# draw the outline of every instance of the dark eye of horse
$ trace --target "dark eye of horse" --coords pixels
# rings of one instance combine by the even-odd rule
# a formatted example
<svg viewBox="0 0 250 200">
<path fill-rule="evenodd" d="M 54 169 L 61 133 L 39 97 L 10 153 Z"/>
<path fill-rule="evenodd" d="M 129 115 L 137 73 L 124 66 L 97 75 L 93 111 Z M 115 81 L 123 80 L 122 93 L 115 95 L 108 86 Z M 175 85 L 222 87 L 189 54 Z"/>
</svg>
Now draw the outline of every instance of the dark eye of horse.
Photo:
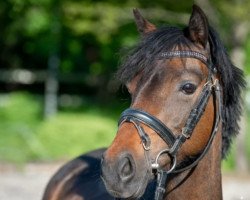
<svg viewBox="0 0 250 200">
<path fill-rule="evenodd" d="M 181 88 L 181 89 L 185 94 L 189 95 L 194 93 L 197 87 L 195 87 L 197 86 L 191 83 L 188 83 L 184 84 Z"/>
</svg>

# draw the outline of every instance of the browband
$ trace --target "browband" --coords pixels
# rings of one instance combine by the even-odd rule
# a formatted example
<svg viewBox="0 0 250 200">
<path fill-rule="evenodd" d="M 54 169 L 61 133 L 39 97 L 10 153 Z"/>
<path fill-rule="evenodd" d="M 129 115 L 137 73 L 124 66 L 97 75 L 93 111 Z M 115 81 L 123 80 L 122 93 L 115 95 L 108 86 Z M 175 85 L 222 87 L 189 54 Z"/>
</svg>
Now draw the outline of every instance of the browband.
<svg viewBox="0 0 250 200">
<path fill-rule="evenodd" d="M 160 54 L 160 57 L 167 59 L 174 57 L 188 57 L 195 58 L 200 60 L 206 64 L 208 61 L 207 57 L 204 55 L 198 52 L 194 51 L 171 51 L 169 52 L 164 52 Z"/>
<path fill-rule="evenodd" d="M 159 55 L 159 58 L 162 59 L 168 59 L 176 57 L 183 58 L 194 58 L 199 60 L 205 64 L 212 72 L 216 72 L 216 68 L 212 66 L 212 63 L 210 59 L 209 59 L 204 55 L 203 54 L 196 51 L 185 50 L 181 51 L 177 50 L 176 51 L 164 52 Z"/>
</svg>

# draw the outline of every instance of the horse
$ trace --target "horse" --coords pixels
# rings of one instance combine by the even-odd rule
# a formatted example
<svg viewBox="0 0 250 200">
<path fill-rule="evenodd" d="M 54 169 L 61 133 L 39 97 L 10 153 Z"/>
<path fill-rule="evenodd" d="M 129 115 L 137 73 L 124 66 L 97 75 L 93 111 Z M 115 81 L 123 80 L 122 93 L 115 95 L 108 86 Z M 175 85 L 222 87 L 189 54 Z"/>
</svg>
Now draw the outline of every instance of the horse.
<svg viewBox="0 0 250 200">
<path fill-rule="evenodd" d="M 66 164 L 52 177 L 44 193 L 43 200 L 91 200 L 100 199 L 104 200 L 115 199 L 131 199 L 180 200 L 185 199 L 200 200 L 223 199 L 221 177 L 221 160 L 227 156 L 232 140 L 239 132 L 239 120 L 241 113 L 241 93 L 245 86 L 243 71 L 233 65 L 218 34 L 209 24 L 206 16 L 199 6 L 194 5 L 187 27 L 181 28 L 171 26 L 157 27 L 142 16 L 138 10 L 134 9 L 135 22 L 141 37 L 140 42 L 130 51 L 125 55 L 122 63 L 116 75 L 127 88 L 131 96 L 131 106 L 122 113 L 118 123 L 118 131 L 111 145 L 106 149 L 100 149 L 81 156 Z"/>
</svg>

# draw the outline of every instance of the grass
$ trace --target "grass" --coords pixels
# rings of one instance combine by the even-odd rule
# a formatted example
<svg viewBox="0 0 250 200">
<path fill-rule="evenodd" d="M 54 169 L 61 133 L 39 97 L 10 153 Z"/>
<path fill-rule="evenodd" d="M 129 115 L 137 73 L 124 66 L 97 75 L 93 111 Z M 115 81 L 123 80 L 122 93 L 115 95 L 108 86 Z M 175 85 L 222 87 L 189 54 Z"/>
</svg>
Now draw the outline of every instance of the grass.
<svg viewBox="0 0 250 200">
<path fill-rule="evenodd" d="M 5 95 L 0 97 L 0 116 L 1 120 L 0 127 L 0 160 L 3 161 L 17 163 L 22 163 L 30 161 L 37 161 L 67 159 L 80 155 L 82 153 L 99 147 L 108 146 L 111 142 L 116 132 L 117 126 L 116 118 L 118 118 L 119 111 L 112 111 L 111 109 L 94 106 L 96 107 L 87 106 L 83 109 L 80 108 L 77 112 L 68 110 L 59 111 L 57 115 L 47 120 L 42 120 L 42 99 L 39 97 L 35 97 L 26 93 L 11 93 L 13 94 Z"/>
<path fill-rule="evenodd" d="M 49 121 L 45 121 L 40 124 L 38 132 L 37 137 L 40 142 L 43 149 L 41 152 L 44 152 L 44 158 L 49 159 L 68 158 L 76 156 L 83 152 L 100 147 L 106 146 L 111 143 L 116 131 L 116 121 L 110 118 L 101 116 L 94 113 L 89 112 L 87 113 L 60 113 L 55 117 Z"/>
<path fill-rule="evenodd" d="M 231 171 L 236 168 L 236 158 L 235 160 L 236 154 L 236 144 L 235 139 L 231 147 L 229 154 L 225 160 L 223 160 L 222 164 L 223 170 L 227 172 L 227 171 Z M 247 131 L 246 137 L 245 140 L 244 148 L 246 152 L 248 165 L 250 166 L 250 144 L 250 134 L 248 134 L 249 131 Z M 248 123 L 250 120 L 250 114 L 248 110 L 246 117 L 246 130 L 249 130 L 250 130 L 250 124 Z"/>
<path fill-rule="evenodd" d="M 0 126 L 0 161 L 21 164 L 32 161 L 45 161 L 65 159 L 71 159 L 85 152 L 101 147 L 108 146 L 112 141 L 116 133 L 117 127 L 117 120 L 120 113 L 124 108 L 114 105 L 104 107 L 96 104 L 92 105 L 86 101 L 82 107 L 75 109 L 61 109 L 57 115 L 47 120 L 42 120 L 42 104 L 43 100 L 41 97 L 35 96 L 25 93 L 10 93 L 12 94 L 0 96 L 0 117 L 1 121 Z M 224 171 L 229 171 L 235 168 L 235 144 L 233 146 L 227 160 L 223 160 L 223 167 Z M 250 135 L 247 133 L 246 143 L 247 151 L 247 155 L 250 155 L 250 141 Z M 247 120 L 250 121 L 250 115 Z M 125 107 L 128 105 L 122 105 Z"/>
<path fill-rule="evenodd" d="M 236 166 L 235 164 L 235 160 L 236 148 L 235 141 L 232 145 L 232 146 L 229 153 L 226 158 L 226 160 L 225 158 L 222 162 L 222 168 L 225 172 L 229 172 L 233 170 L 233 168 L 234 170 Z"/>
</svg>

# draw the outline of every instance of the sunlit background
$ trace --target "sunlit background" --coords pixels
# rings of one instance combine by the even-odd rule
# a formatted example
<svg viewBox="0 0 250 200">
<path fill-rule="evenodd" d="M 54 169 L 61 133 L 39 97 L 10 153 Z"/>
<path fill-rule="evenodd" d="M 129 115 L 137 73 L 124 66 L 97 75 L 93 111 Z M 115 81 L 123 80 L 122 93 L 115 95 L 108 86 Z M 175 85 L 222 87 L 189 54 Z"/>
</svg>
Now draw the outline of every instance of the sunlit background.
<svg viewBox="0 0 250 200">
<path fill-rule="evenodd" d="M 117 120 L 121 111 L 129 105 L 130 98 L 125 88 L 120 86 L 114 75 L 120 62 L 122 53 L 138 42 L 139 36 L 133 21 L 132 8 L 136 7 L 140 9 L 144 16 L 159 26 L 168 24 L 182 26 L 187 24 L 192 8 L 193 1 L 179 0 L 128 0 L 124 1 L 110 0 L 25 0 L 8 0 L 0 2 L 0 143 L 0 163 L 22 166 L 32 162 L 45 163 L 63 160 L 69 160 L 83 153 L 96 148 L 109 145 L 116 132 L 117 126 Z M 244 70 L 248 86 L 243 95 L 244 103 L 243 115 L 240 125 L 242 129 L 240 134 L 234 142 L 233 147 L 227 161 L 223 161 L 223 172 L 248 173 L 250 164 L 250 131 L 250 67 L 250 0 L 225 0 L 196 0 L 197 4 L 205 11 L 210 23 L 219 33 L 235 65 Z"/>
</svg>

